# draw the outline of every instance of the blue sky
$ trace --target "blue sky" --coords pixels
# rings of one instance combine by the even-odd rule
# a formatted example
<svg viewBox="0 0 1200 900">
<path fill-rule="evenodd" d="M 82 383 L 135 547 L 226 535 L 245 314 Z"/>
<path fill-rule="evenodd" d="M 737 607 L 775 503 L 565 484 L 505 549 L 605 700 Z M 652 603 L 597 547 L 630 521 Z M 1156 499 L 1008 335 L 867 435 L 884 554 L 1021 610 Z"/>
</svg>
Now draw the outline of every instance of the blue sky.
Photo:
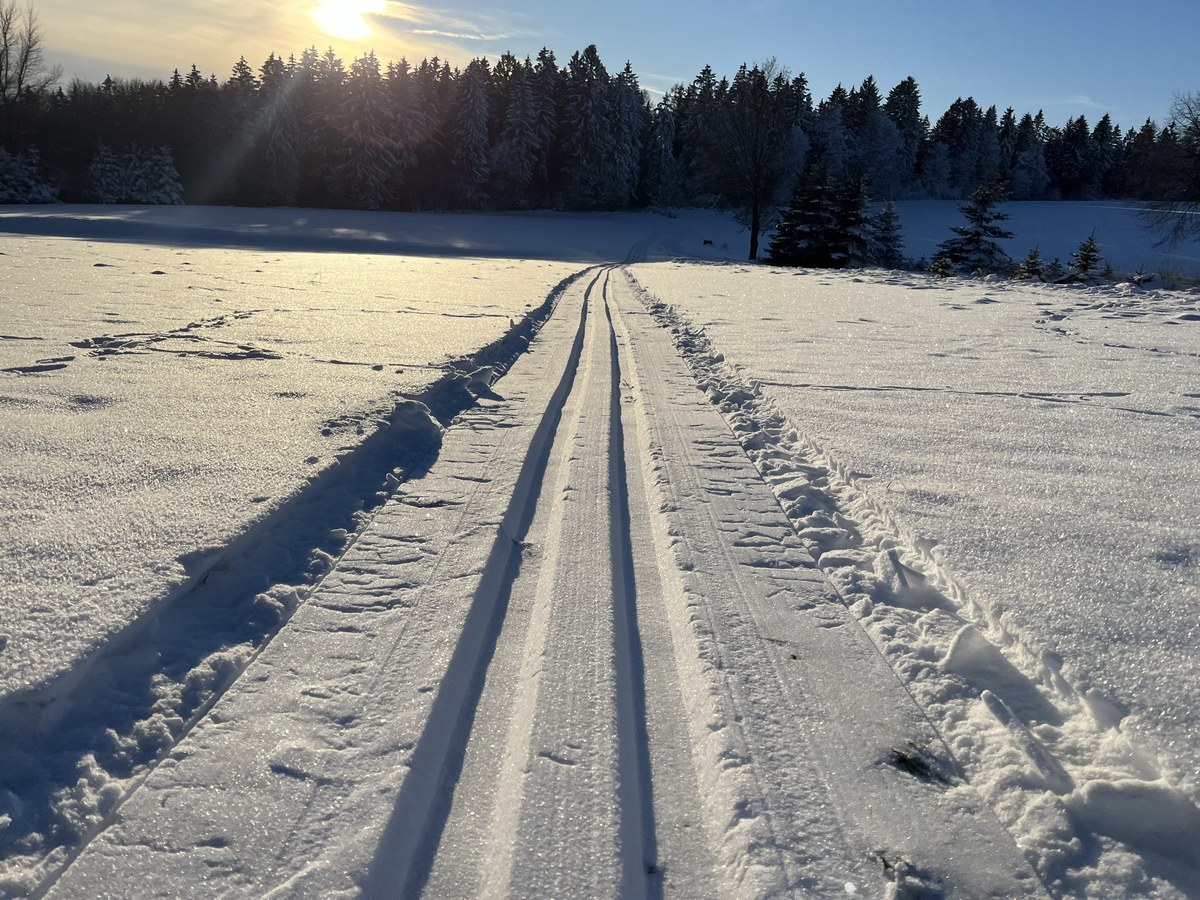
<svg viewBox="0 0 1200 900">
<path fill-rule="evenodd" d="M 50 0 L 35 0 L 51 62 L 62 63 L 65 75 L 100 81 L 105 75 L 162 79 L 193 64 L 224 79 L 241 54 L 257 68 L 271 51 L 286 55 L 310 45 L 332 46 L 347 60 L 373 48 L 383 60 L 438 55 L 459 67 L 479 55 L 493 57 L 508 49 L 522 57 L 548 45 L 564 64 L 572 52 L 594 42 L 610 70 L 629 62 L 653 94 L 690 79 L 707 63 L 720 75 L 732 75 L 739 64 L 774 57 L 791 72 L 805 72 L 819 99 L 840 82 L 849 88 L 873 73 L 883 92 L 911 74 L 921 87 L 924 111 L 935 120 L 957 96 L 973 96 L 982 106 L 1014 107 L 1018 113 L 1043 109 L 1051 125 L 1083 113 L 1091 123 L 1106 111 L 1122 126 L 1165 120 L 1174 93 L 1200 91 L 1200 0 L 890 0 L 849 0 L 845 3 L 775 0 L 562 3 L 539 0 L 517 4 L 474 2 L 425 4 L 370 0 Z M 346 35 L 358 21 L 370 32 L 358 39 L 333 35 L 312 16 L 319 3 L 328 4 L 325 21 Z"/>
</svg>

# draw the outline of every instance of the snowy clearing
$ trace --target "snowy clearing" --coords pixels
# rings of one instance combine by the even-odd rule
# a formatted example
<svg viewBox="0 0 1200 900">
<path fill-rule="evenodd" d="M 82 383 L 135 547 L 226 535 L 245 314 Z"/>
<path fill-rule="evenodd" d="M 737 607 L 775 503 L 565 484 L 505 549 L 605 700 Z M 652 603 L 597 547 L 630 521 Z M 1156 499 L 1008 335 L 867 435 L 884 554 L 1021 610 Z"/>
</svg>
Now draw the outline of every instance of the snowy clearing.
<svg viewBox="0 0 1200 900">
<path fill-rule="evenodd" d="M 62 207 L 0 211 L 0 362 L 6 549 L 0 564 L 0 896 L 832 896 L 1200 895 L 1200 746 L 1198 425 L 1200 408 L 1200 307 L 1196 294 L 1132 288 L 1058 288 L 892 274 L 809 272 L 732 263 L 745 244 L 735 225 L 712 214 L 413 216 L 284 211 Z"/>
</svg>

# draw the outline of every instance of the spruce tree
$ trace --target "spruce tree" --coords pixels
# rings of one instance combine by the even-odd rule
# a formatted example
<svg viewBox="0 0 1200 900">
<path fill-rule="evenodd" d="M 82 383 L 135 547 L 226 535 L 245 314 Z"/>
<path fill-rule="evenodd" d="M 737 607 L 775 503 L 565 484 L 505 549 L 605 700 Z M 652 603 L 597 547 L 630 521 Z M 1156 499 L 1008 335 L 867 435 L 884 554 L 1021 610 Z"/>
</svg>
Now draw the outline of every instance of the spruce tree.
<svg viewBox="0 0 1200 900">
<path fill-rule="evenodd" d="M 395 149 L 386 94 L 378 61 L 373 52 L 353 61 L 343 92 L 344 104 L 337 114 L 343 137 L 341 149 L 342 159 L 338 171 L 351 203 L 358 208 L 373 210 L 381 209 L 390 198 L 391 175 L 396 165 Z"/>
<path fill-rule="evenodd" d="M 810 165 L 798 185 L 768 247 L 767 261 L 774 264 L 820 268 L 839 268 L 864 265 L 872 257 L 871 222 L 866 212 L 868 203 L 865 184 L 861 178 L 832 177 L 822 162 Z"/>
<path fill-rule="evenodd" d="M 996 272 L 1007 268 L 1011 261 L 1008 255 L 997 242 L 1014 237 L 1013 233 L 1002 228 L 998 223 L 1008 219 L 1008 215 L 996 209 L 1003 196 L 1000 184 L 993 182 L 974 191 L 967 203 L 958 208 L 968 222 L 963 226 L 956 226 L 951 229 L 957 236 L 941 243 L 934 262 L 941 261 L 953 271 L 978 272 Z"/>
<path fill-rule="evenodd" d="M 1085 281 L 1095 278 L 1100 269 L 1103 259 L 1100 249 L 1093 232 L 1077 249 L 1069 258 L 1069 262 L 1074 278 Z"/>
<path fill-rule="evenodd" d="M 1042 281 L 1046 280 L 1046 265 L 1041 256 L 1039 248 L 1035 246 L 1017 266 L 1011 276 L 1016 280 L 1033 280 Z"/>
<path fill-rule="evenodd" d="M 470 207 L 479 207 L 484 201 L 486 185 L 490 175 L 489 116 L 489 100 L 488 93 L 489 65 L 486 59 L 480 58 L 472 61 L 458 78 L 451 126 L 452 158 L 461 202 Z"/>
<path fill-rule="evenodd" d="M 565 186 L 563 200 L 566 206 L 576 209 L 606 209 L 619 205 L 615 196 L 621 181 L 617 168 L 617 135 L 614 127 L 613 92 L 610 77 L 600 58 L 595 45 L 590 45 L 583 51 L 574 53 L 568 64 L 563 125 L 565 134 L 564 157 Z"/>
<path fill-rule="evenodd" d="M 906 268 L 909 264 L 903 253 L 903 236 L 899 213 L 894 202 L 889 200 L 878 213 L 871 217 L 867 224 L 869 246 L 868 261 L 875 265 L 893 269 Z"/>
<path fill-rule="evenodd" d="M 539 126 L 539 106 L 534 90 L 532 67 L 527 59 L 525 65 L 513 71 L 508 87 L 508 102 L 498 139 L 491 156 L 492 190 L 496 201 L 503 207 L 521 207 L 530 205 L 529 189 L 535 177 L 544 148 L 541 144 L 543 131 Z"/>
<path fill-rule="evenodd" d="M 35 149 L 17 153 L 10 153 L 0 146 L 0 203 L 27 204 L 56 202 L 57 192 L 43 180 L 40 174 L 40 160 Z"/>
</svg>

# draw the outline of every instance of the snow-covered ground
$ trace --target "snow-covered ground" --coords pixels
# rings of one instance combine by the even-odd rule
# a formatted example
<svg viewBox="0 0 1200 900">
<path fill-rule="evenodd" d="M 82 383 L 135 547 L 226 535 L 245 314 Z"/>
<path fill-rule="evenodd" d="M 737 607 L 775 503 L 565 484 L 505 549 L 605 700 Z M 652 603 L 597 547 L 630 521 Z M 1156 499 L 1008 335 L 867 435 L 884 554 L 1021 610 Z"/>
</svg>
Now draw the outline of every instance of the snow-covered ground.
<svg viewBox="0 0 1200 900">
<path fill-rule="evenodd" d="M 741 264 L 746 235 L 717 214 L 402 215 L 276 210 L 32 206 L 0 210 L 0 522 L 0 894 L 126 895 L 217 894 L 582 893 L 777 894 L 791 891 L 975 895 L 1200 894 L 1200 536 L 1200 305 L 1195 294 L 1129 287 L 1055 288 L 885 273 L 812 273 Z M 1187 272 L 1200 248 L 1157 257 L 1130 210 L 1097 204 L 1014 204 L 1013 229 L 1063 259 L 1093 228 L 1115 268 Z M 912 255 L 925 255 L 957 218 L 953 204 L 903 204 Z"/>
</svg>

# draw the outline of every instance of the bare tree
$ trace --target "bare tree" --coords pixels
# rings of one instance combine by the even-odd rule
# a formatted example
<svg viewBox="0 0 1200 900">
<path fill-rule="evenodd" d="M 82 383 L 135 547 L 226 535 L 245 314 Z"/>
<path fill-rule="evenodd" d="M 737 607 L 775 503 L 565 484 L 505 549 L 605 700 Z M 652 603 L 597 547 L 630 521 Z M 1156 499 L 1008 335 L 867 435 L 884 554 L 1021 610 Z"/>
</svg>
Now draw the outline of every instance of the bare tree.
<svg viewBox="0 0 1200 900">
<path fill-rule="evenodd" d="M 40 22 L 31 3 L 22 8 L 15 0 L 0 0 L 0 122 L 4 126 L 0 137 L 0 144 L 15 137 L 21 104 L 51 87 L 61 76 L 61 67 L 48 67 L 45 62 Z"/>
<path fill-rule="evenodd" d="M 807 143 L 799 122 L 802 82 L 790 80 L 787 72 L 770 59 L 749 69 L 743 64 L 730 86 L 721 85 L 715 93 L 713 109 L 702 124 L 702 144 L 698 167 L 701 181 L 750 233 L 749 260 L 757 259 L 760 234 L 763 229 L 771 226 L 780 206 L 786 199 L 786 189 L 802 162 Z"/>
<path fill-rule="evenodd" d="M 1164 150 L 1160 150 L 1154 164 L 1153 178 L 1159 199 L 1143 216 L 1146 226 L 1159 235 L 1159 245 L 1168 248 L 1200 236 L 1200 92 L 1176 95 L 1171 109 L 1172 119 L 1171 127 L 1175 140 Z"/>
</svg>

